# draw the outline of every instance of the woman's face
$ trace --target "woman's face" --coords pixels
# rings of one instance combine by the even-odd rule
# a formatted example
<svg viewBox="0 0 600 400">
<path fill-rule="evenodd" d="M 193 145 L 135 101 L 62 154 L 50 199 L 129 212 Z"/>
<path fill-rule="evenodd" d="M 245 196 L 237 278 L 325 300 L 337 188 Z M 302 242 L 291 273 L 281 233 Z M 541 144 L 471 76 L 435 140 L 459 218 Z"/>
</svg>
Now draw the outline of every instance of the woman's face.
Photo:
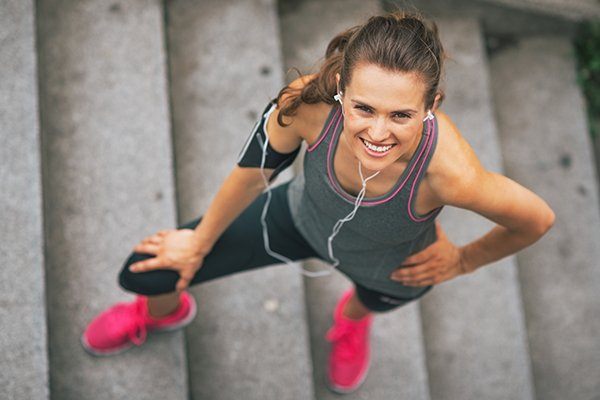
<svg viewBox="0 0 600 400">
<path fill-rule="evenodd" d="M 352 152 L 366 170 L 376 171 L 381 170 L 397 162 L 408 162 L 419 143 L 424 121 L 428 111 L 424 109 L 424 97 L 425 87 L 417 75 L 411 73 L 391 72 L 372 64 L 360 64 L 355 67 L 349 84 L 343 92 L 342 97 L 344 116 L 344 129 L 342 134 Z M 339 83 L 339 73 L 336 77 Z"/>
</svg>

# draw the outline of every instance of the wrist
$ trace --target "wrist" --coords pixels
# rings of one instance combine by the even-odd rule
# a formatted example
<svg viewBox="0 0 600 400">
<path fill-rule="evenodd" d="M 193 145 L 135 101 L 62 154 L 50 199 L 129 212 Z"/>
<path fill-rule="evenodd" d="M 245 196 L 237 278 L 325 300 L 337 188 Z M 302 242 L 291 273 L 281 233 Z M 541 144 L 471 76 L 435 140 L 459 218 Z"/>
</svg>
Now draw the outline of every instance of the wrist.
<svg viewBox="0 0 600 400">
<path fill-rule="evenodd" d="M 470 264 L 467 253 L 466 246 L 463 246 L 458 248 L 459 252 L 459 265 L 461 270 L 463 274 L 467 274 L 473 272 L 475 268 Z"/>
<path fill-rule="evenodd" d="M 197 252 L 203 256 L 207 255 L 212 249 L 214 242 L 207 237 L 202 232 L 198 230 L 194 230 L 194 240 Z"/>
</svg>

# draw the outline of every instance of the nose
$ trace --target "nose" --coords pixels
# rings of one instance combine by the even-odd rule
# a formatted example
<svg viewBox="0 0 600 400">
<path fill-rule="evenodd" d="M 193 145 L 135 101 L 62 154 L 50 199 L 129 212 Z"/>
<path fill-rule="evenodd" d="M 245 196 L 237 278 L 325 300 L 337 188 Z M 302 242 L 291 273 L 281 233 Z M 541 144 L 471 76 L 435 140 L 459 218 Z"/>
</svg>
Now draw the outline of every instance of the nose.
<svg viewBox="0 0 600 400">
<path fill-rule="evenodd" d="M 379 117 L 374 120 L 370 130 L 369 135 L 373 141 L 378 142 L 384 142 L 389 136 L 387 126 L 387 122 L 385 117 Z"/>
</svg>

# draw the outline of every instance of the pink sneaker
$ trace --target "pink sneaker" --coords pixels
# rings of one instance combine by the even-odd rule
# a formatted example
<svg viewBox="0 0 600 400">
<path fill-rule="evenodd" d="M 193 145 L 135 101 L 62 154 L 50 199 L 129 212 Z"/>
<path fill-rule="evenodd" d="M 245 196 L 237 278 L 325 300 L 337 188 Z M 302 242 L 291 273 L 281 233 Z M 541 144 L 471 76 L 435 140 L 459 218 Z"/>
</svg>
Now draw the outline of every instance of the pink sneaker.
<svg viewBox="0 0 600 400">
<path fill-rule="evenodd" d="M 370 353 L 369 336 L 373 315 L 371 314 L 359 320 L 352 320 L 342 315 L 342 311 L 354 292 L 354 287 L 344 293 L 336 306 L 333 314 L 334 326 L 329 329 L 326 335 L 326 339 L 333 343 L 329 357 L 327 379 L 328 387 L 335 392 L 345 394 L 356 390 L 365 381 L 370 363 Z"/>
<path fill-rule="evenodd" d="M 123 352 L 134 345 L 140 346 L 145 342 L 147 331 L 170 331 L 182 328 L 190 323 L 195 317 L 197 310 L 195 299 L 187 291 L 183 291 L 180 296 L 180 304 L 174 312 L 162 318 L 158 319 L 151 317 L 148 312 L 147 301 L 147 296 L 137 295 L 133 302 L 122 302 L 114 305 L 96 316 L 86 329 L 81 338 L 81 342 L 86 351 L 94 355 L 111 355 Z"/>
</svg>

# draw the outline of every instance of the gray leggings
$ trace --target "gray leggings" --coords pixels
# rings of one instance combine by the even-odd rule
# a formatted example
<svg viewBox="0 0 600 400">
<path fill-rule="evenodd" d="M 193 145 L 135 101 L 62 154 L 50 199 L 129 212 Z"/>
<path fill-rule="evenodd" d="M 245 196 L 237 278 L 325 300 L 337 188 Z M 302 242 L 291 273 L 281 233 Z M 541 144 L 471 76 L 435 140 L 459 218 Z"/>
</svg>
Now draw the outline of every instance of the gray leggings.
<svg viewBox="0 0 600 400">
<path fill-rule="evenodd" d="M 230 225 L 215 243 L 210 253 L 204 259 L 202 265 L 189 285 L 197 284 L 241 272 L 281 263 L 282 262 L 268 254 L 264 248 L 260 218 L 267 195 L 266 191 L 256 198 Z M 272 196 L 266 219 L 269 235 L 269 242 L 272 250 L 294 261 L 310 258 L 322 258 L 305 240 L 293 223 L 288 204 L 287 193 L 288 182 L 272 189 Z M 172 292 L 179 277 L 178 272 L 167 269 L 136 273 L 130 272 L 128 268 L 132 263 L 154 257 L 148 254 L 134 252 L 128 258 L 119 275 L 119 284 L 126 290 L 145 295 L 155 295 Z M 422 296 L 427 290 L 417 297 L 411 299 L 392 297 L 369 289 L 353 280 L 359 300 L 372 312 L 385 312 L 401 306 Z M 178 227 L 178 229 L 194 229 L 201 221 L 201 217 Z"/>
</svg>

